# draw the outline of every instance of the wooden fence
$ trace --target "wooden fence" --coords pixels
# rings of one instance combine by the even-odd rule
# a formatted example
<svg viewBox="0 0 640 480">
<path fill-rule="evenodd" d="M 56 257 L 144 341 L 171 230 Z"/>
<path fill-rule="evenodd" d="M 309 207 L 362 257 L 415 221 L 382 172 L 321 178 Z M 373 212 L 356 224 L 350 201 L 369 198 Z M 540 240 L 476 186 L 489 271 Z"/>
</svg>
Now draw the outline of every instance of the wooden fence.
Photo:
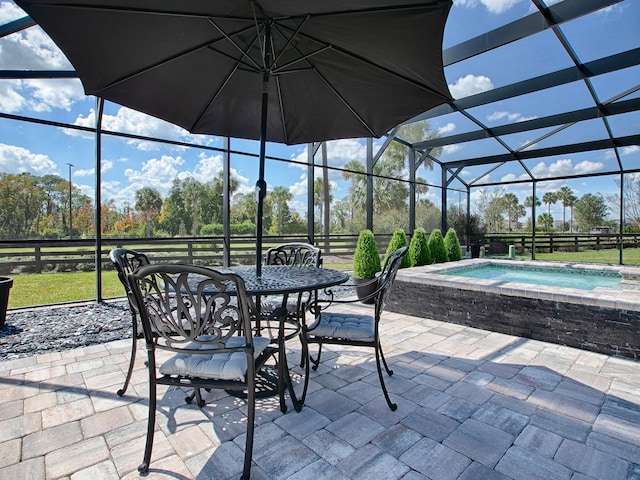
<svg viewBox="0 0 640 480">
<path fill-rule="evenodd" d="M 44 240 L 0 241 L 0 275 L 57 271 L 95 271 L 96 241 L 91 239 L 79 240 Z M 102 239 L 100 247 L 100 264 L 103 269 L 112 269 L 108 254 L 112 248 L 125 247 L 142 251 L 158 262 L 180 262 L 216 266 L 224 265 L 224 237 L 220 236 L 194 238 L 114 239 Z M 566 233 L 562 234 L 535 234 L 535 253 L 616 249 L 622 244 L 625 248 L 638 248 L 640 244 L 640 234 L 587 234 Z M 507 253 L 510 245 L 515 245 L 517 255 L 530 255 L 534 244 L 532 235 L 518 234 L 489 234 L 471 237 L 471 243 L 484 245 L 488 255 L 502 255 Z M 331 235 L 329 239 L 316 235 L 314 244 L 322 249 L 327 263 L 350 262 L 357 242 L 357 235 Z M 255 260 L 255 236 L 238 236 L 232 238 L 229 246 L 230 264 L 253 264 Z M 266 236 L 263 240 L 264 251 L 270 246 L 288 242 L 308 242 L 307 236 Z M 391 235 L 376 235 L 376 241 L 381 254 L 385 252 Z"/>
<path fill-rule="evenodd" d="M 614 234 L 596 233 L 592 234 L 586 233 L 557 233 L 553 234 L 535 234 L 535 253 L 552 253 L 560 251 L 567 251 L 574 252 L 591 250 L 618 249 L 621 245 L 625 248 L 637 248 L 640 244 L 640 234 Z M 517 254 L 524 255 L 531 254 L 534 244 L 534 237 L 529 234 L 489 234 L 481 236 L 472 236 L 471 243 L 484 245 L 488 255 L 499 255 L 507 253 L 509 245 L 514 245 Z"/>
<path fill-rule="evenodd" d="M 95 271 L 96 240 L 77 240 L 48 240 L 0 241 L 0 275 L 6 275 L 24 273 L 38 273 L 54 271 Z M 102 239 L 100 246 L 100 264 L 103 269 L 112 269 L 108 256 L 110 250 L 117 247 L 131 248 L 145 253 L 156 262 L 189 263 L 216 266 L 224 266 L 224 237 L 220 236 L 194 238 L 114 239 Z M 332 235 L 328 242 L 321 235 L 315 238 L 315 245 L 322 249 L 325 262 L 350 262 L 357 242 L 357 235 Z M 239 237 L 232 237 L 229 247 L 230 265 L 255 263 L 255 237 Z M 306 236 L 267 236 L 262 239 L 264 252 L 270 246 L 290 242 L 309 242 Z M 385 253 L 391 235 L 376 235 L 376 241 L 381 253 Z"/>
</svg>

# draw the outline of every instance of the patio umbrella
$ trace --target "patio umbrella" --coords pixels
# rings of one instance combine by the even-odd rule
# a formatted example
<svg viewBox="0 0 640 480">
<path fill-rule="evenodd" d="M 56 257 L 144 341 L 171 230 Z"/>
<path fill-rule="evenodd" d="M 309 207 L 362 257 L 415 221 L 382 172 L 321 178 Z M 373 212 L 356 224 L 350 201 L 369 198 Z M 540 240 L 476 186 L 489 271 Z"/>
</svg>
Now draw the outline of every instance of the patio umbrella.
<svg viewBox="0 0 640 480">
<path fill-rule="evenodd" d="M 215 1 L 189 0 L 15 0 L 50 36 L 72 63 L 85 87 L 85 92 L 174 123 L 194 133 L 260 140 L 259 172 L 256 190 L 258 208 L 257 219 L 256 267 L 260 273 L 262 242 L 262 213 L 266 187 L 264 179 L 265 149 L 266 141 L 295 144 L 344 138 L 379 137 L 395 126 L 431 108 L 451 100 L 442 66 L 442 36 L 451 1 L 379 0 L 219 0 Z"/>
</svg>

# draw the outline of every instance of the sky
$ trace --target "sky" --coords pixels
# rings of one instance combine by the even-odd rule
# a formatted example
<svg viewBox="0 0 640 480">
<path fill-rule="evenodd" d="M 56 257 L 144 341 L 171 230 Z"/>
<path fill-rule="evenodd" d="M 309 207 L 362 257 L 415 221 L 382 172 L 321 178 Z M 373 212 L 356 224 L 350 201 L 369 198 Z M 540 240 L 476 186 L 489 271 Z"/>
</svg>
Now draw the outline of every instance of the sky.
<svg viewBox="0 0 640 480">
<path fill-rule="evenodd" d="M 192 177 L 204 182 L 212 178 L 222 169 L 222 156 L 218 151 L 166 146 L 157 143 L 104 136 L 103 141 L 102 182 L 102 202 L 113 200 L 117 205 L 135 204 L 135 191 L 146 186 L 157 188 L 163 196 L 167 194 L 175 177 Z M 74 185 L 93 199 L 95 192 L 95 137 L 77 130 L 0 119 L 0 173 L 56 174 L 68 179 L 70 169 Z M 551 31 L 547 30 L 532 37 L 447 67 L 445 75 L 453 98 L 458 99 L 573 65 L 571 60 Z M 86 96 L 78 79 L 28 80 L 0 80 L 0 112 L 82 126 L 95 126 L 95 98 Z M 640 47 L 640 30 L 636 27 L 640 14 L 640 0 L 626 0 L 562 26 L 562 30 L 583 63 L 618 52 Z M 474 108 L 470 112 L 488 126 L 495 126 L 593 106 L 593 100 L 584 85 L 580 82 L 545 92 L 525 95 L 516 99 Z M 531 0 L 454 0 L 445 30 L 443 49 L 447 48 L 534 12 Z M 30 28 L 0 39 L 0 69 L 10 70 L 35 69 L 73 69 L 65 57 L 39 28 Z M 222 147 L 222 138 L 192 135 L 176 126 L 107 101 L 103 123 L 104 129 L 185 142 L 216 148 Z M 613 151 L 598 151 L 526 162 L 526 166 L 539 178 L 555 175 L 574 175 L 615 169 Z M 595 120 L 567 128 L 558 134 L 547 137 L 548 131 L 515 134 L 504 140 L 513 148 L 539 148 L 606 137 L 602 121 Z M 302 212 L 306 210 L 307 166 L 268 161 L 266 169 L 268 187 L 287 186 L 294 197 L 292 207 Z M 600 101 L 612 100 L 639 86 L 640 68 L 635 67 L 592 80 Z M 586 193 L 614 194 L 618 189 L 612 177 L 541 182 L 536 193 L 541 198 L 544 193 L 568 185 L 578 197 Z M 488 167 L 467 168 L 461 174 L 465 181 L 494 182 L 522 178 L 526 171 L 516 164 L 508 164 L 492 170 Z M 445 146 L 440 155 L 444 161 L 505 152 L 494 140 L 488 140 Z M 339 167 L 352 160 L 365 161 L 365 142 L 361 139 L 328 142 L 329 165 Z M 232 172 L 244 193 L 253 191 L 257 175 L 257 159 L 253 156 L 233 157 Z M 443 136 L 462 133 L 478 128 L 459 113 L 431 119 L 431 128 Z M 267 155 L 306 162 L 306 145 L 288 146 L 268 143 Z M 625 135 L 638 134 L 640 113 L 612 116 L 612 129 Z M 22 17 L 25 13 L 11 1 L 0 0 L 0 25 Z M 333 199 L 339 199 L 348 193 L 348 183 L 342 180 L 339 172 L 330 172 Z M 623 166 L 640 166 L 640 146 L 621 148 Z M 258 142 L 231 139 L 231 149 L 258 154 Z M 421 168 L 419 175 L 435 186 L 440 184 L 440 170 Z M 505 190 L 516 194 L 522 200 L 531 194 L 531 185 L 514 185 Z M 427 196 L 439 205 L 440 194 L 437 188 L 431 188 Z M 552 216 L 561 216 L 561 205 L 552 207 Z M 479 194 L 479 189 L 473 189 L 472 205 Z M 639 97 L 637 90 L 621 99 Z"/>
</svg>

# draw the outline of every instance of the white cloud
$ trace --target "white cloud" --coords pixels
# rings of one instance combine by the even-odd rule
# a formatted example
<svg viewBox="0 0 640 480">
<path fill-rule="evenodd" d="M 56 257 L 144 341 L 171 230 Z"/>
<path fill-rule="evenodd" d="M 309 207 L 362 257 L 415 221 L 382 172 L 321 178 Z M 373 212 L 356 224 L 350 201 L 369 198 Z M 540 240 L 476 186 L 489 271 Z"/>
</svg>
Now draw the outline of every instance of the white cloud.
<svg viewBox="0 0 640 480">
<path fill-rule="evenodd" d="M 484 6 L 490 13 L 499 14 L 504 12 L 508 10 L 518 3 L 521 3 L 525 0 L 454 0 L 454 5 L 469 8 L 473 8 L 480 4 Z"/>
<path fill-rule="evenodd" d="M 449 155 L 450 155 L 462 149 L 463 148 L 461 145 L 457 144 L 452 144 L 454 145 L 446 145 L 442 147 L 442 156 Z"/>
<path fill-rule="evenodd" d="M 37 176 L 49 174 L 58 174 L 57 166 L 47 155 L 43 154 L 34 153 L 22 147 L 0 143 L 0 171 L 16 174 L 27 172 Z"/>
<path fill-rule="evenodd" d="M 49 70 L 57 69 L 68 70 L 73 70 L 72 66 L 65 56 L 45 32 L 40 27 L 36 26 L 21 31 L 8 36 L 4 37 L 1 50 L 4 68 L 18 69 Z M 2 3 L 3 8 L 7 3 Z"/>
<path fill-rule="evenodd" d="M 542 178 L 579 175 L 601 171 L 605 166 L 600 162 L 582 161 L 574 165 L 571 159 L 562 159 L 548 165 L 544 162 L 540 162 L 531 169 L 534 176 L 538 178 Z"/>
<path fill-rule="evenodd" d="M 489 77 L 482 75 L 475 75 L 469 74 L 458 79 L 454 84 L 450 84 L 449 87 L 451 93 L 454 99 L 457 99 L 469 96 L 493 89 L 493 85 Z"/>
<path fill-rule="evenodd" d="M 537 116 L 530 116 L 528 117 L 524 116 L 520 113 L 513 113 L 502 111 L 498 111 L 500 112 L 495 112 L 491 114 L 486 117 L 488 121 L 497 121 L 505 119 L 510 123 L 520 122 L 530 120 L 537 118 Z"/>
<path fill-rule="evenodd" d="M 82 85 L 78 79 L 66 79 L 44 80 L 37 79 L 35 80 L 24 80 L 22 83 L 22 90 L 27 90 L 31 91 L 32 101 L 28 104 L 31 109 L 35 111 L 51 111 L 52 107 L 69 111 L 74 103 L 86 98 Z"/>
<path fill-rule="evenodd" d="M 620 152 L 622 156 L 630 155 L 637 152 L 640 152 L 640 146 L 636 145 L 635 145 L 630 146 L 621 148 Z"/>
<path fill-rule="evenodd" d="M 95 175 L 95 168 L 88 169 L 80 169 L 73 171 L 73 177 L 86 177 Z M 113 168 L 113 161 L 109 160 L 102 160 L 101 165 L 102 165 L 101 170 L 101 174 L 107 172 Z"/>
<path fill-rule="evenodd" d="M 445 125 L 437 129 L 437 134 L 439 135 L 443 135 L 451 132 L 455 130 L 456 126 L 453 122 L 450 122 Z"/>
<path fill-rule="evenodd" d="M 360 162 L 364 162 L 366 158 L 366 146 L 356 139 L 346 139 L 327 142 L 327 157 L 329 165 L 333 167 L 341 167 L 350 161 L 355 160 Z M 307 163 L 307 154 L 306 147 L 301 149 L 297 155 L 292 156 L 291 160 Z M 316 157 L 316 165 L 321 164 L 320 156 L 321 154 L 319 150 Z M 307 165 L 291 164 L 292 167 L 306 169 Z"/>
<path fill-rule="evenodd" d="M 142 136 L 192 143 L 198 145 L 207 145 L 213 142 L 213 137 L 201 135 L 192 135 L 182 128 L 170 123 L 126 107 L 120 107 L 115 115 L 103 115 L 102 126 L 104 130 L 119 132 Z M 76 118 L 74 125 L 94 128 L 96 123 L 95 109 L 91 109 L 86 116 L 81 115 Z M 157 150 L 159 146 L 154 142 L 129 139 L 128 144 L 135 145 L 138 150 L 145 151 Z M 64 129 L 65 133 L 71 136 L 80 136 L 93 139 L 93 134 L 71 129 Z"/>
<path fill-rule="evenodd" d="M 16 20 L 25 16 L 25 12 L 20 8 L 12 2 L 0 2 L 0 24 L 8 23 L 8 22 Z"/>
<path fill-rule="evenodd" d="M 26 103 L 26 99 L 18 91 L 21 85 L 21 81 L 18 80 L 0 81 L 0 109 L 5 112 L 12 113 L 20 111 Z"/>
</svg>

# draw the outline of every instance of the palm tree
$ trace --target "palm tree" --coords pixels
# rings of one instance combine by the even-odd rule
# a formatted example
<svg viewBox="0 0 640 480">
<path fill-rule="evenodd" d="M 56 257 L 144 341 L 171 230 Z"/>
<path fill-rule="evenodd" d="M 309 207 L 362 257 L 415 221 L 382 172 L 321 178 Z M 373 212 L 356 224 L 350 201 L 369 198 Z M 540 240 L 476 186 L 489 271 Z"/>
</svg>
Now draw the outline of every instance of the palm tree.
<svg viewBox="0 0 640 480">
<path fill-rule="evenodd" d="M 525 208 L 531 208 L 531 217 L 533 220 L 534 216 L 534 206 L 536 207 L 541 206 L 541 202 L 539 198 L 535 195 L 535 200 L 533 196 L 529 196 L 524 200 L 523 204 Z M 533 226 L 532 224 L 532 228 L 533 230 Z"/>
<path fill-rule="evenodd" d="M 516 222 L 520 215 L 522 211 L 521 205 L 519 203 L 519 199 L 514 193 L 508 193 L 504 195 L 502 200 L 504 207 L 507 212 L 508 220 L 508 231 L 512 231 L 512 221 Z"/>
<path fill-rule="evenodd" d="M 146 237 L 150 239 L 151 233 L 151 227 L 152 217 L 159 212 L 162 206 L 163 202 L 159 192 L 155 189 L 151 187 L 144 187 L 136 192 L 136 201 L 135 208 L 144 213 L 146 224 Z"/>
<path fill-rule="evenodd" d="M 555 204 L 558 200 L 558 193 L 556 192 L 549 191 L 544 194 L 543 197 L 542 201 L 548 206 L 547 218 L 551 218 L 550 210 L 550 206 L 551 204 Z M 549 229 L 547 223 L 545 231 L 548 233 Z"/>
<path fill-rule="evenodd" d="M 562 201 L 563 209 L 563 220 L 562 231 L 565 232 L 566 228 L 565 229 L 566 223 L 566 208 L 569 204 L 571 202 L 571 198 L 574 197 L 571 189 L 567 186 L 563 186 L 557 193 L 558 200 Z"/>
<path fill-rule="evenodd" d="M 282 234 L 285 221 L 284 217 L 286 204 L 293 197 L 287 187 L 277 186 L 270 193 L 270 199 L 275 210 L 276 224 L 276 232 L 278 236 Z"/>
<path fill-rule="evenodd" d="M 570 230 L 572 233 L 573 229 L 573 208 L 575 204 L 578 199 L 575 195 L 570 195 L 567 199 L 567 205 L 570 209 Z"/>
</svg>

